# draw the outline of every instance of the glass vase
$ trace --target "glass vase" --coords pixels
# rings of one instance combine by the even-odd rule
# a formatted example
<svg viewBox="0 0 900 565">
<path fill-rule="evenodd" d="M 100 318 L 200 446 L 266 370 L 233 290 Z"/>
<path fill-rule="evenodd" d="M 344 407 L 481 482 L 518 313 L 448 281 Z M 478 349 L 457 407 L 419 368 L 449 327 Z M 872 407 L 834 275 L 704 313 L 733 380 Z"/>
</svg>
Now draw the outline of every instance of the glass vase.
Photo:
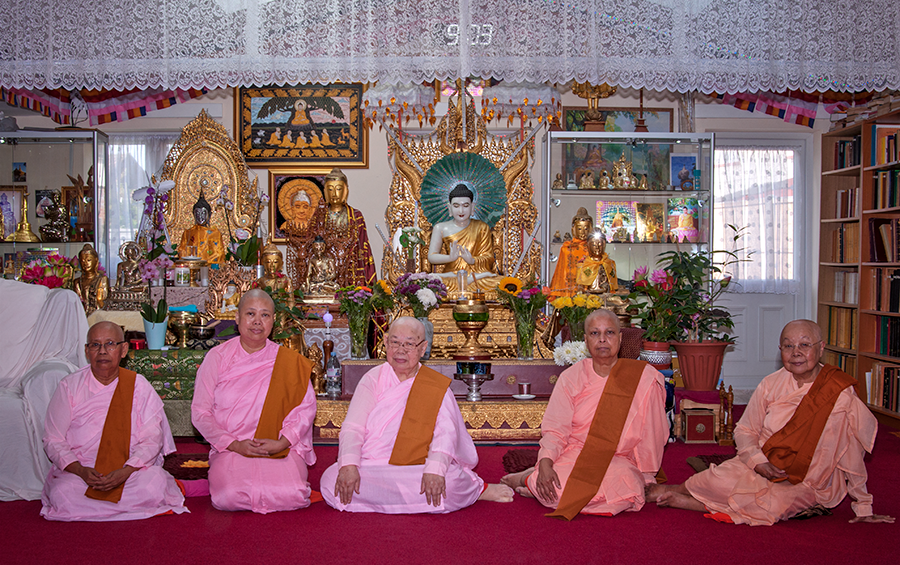
<svg viewBox="0 0 900 565">
<path fill-rule="evenodd" d="M 570 341 L 585 341 L 584 334 L 585 333 L 584 326 L 584 319 L 580 320 L 575 320 L 571 321 L 568 325 L 570 337 Z"/>
<path fill-rule="evenodd" d="M 517 338 L 517 358 L 521 360 L 533 360 L 533 355 L 535 332 L 535 316 L 515 315 L 515 326 Z"/>
<path fill-rule="evenodd" d="M 351 359 L 360 360 L 368 359 L 367 342 L 368 317 L 364 312 L 348 314 L 348 321 L 351 345 Z"/>
</svg>

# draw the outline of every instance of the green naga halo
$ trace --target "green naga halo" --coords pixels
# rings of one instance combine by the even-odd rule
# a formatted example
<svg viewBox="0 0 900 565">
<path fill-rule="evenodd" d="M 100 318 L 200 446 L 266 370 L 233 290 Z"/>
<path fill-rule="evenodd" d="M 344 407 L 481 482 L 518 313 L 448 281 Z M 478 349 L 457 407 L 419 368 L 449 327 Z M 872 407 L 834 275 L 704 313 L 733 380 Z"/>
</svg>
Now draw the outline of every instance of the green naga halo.
<svg viewBox="0 0 900 565">
<path fill-rule="evenodd" d="M 458 183 L 463 183 L 475 194 L 473 218 L 479 219 L 492 228 L 502 216 L 506 207 L 506 186 L 504 178 L 496 166 L 480 155 L 467 152 L 457 152 L 444 156 L 433 164 L 427 171 L 421 183 L 420 198 L 423 213 L 432 225 L 451 219 L 448 207 L 448 194 Z"/>
</svg>

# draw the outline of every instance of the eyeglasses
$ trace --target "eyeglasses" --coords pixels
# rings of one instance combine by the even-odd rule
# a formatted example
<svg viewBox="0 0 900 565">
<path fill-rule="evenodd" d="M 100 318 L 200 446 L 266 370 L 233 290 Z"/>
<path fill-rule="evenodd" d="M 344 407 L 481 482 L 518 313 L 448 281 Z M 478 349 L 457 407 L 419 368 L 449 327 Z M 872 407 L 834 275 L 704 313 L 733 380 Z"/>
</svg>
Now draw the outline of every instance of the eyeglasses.
<svg viewBox="0 0 900 565">
<path fill-rule="evenodd" d="M 392 349 L 401 350 L 412 350 L 425 343 L 424 339 L 417 343 L 405 342 L 401 342 L 390 340 L 387 342 L 387 346 Z"/>
<path fill-rule="evenodd" d="M 124 340 L 118 342 L 108 341 L 104 343 L 94 342 L 89 343 L 85 346 L 92 352 L 97 352 L 101 350 L 101 349 L 108 350 L 114 347 L 116 347 L 126 342 L 128 340 Z"/>
<path fill-rule="evenodd" d="M 787 344 L 780 345 L 781 350 L 788 353 L 792 353 L 795 349 L 801 353 L 805 354 L 811 351 L 814 346 L 822 342 L 822 340 L 813 343 Z"/>
</svg>

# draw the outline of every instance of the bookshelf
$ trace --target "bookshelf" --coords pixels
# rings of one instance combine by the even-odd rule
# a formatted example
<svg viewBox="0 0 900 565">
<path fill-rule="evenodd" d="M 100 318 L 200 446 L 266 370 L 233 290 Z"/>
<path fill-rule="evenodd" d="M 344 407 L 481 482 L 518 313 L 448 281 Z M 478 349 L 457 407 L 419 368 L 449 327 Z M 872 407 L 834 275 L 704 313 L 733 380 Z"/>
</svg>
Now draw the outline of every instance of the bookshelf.
<svg viewBox="0 0 900 565">
<path fill-rule="evenodd" d="M 822 156 L 820 240 L 818 302 L 818 321 L 823 330 L 826 346 L 823 360 L 842 368 L 859 380 L 857 391 L 879 420 L 894 427 L 900 427 L 900 161 L 896 144 L 900 136 L 900 109 L 823 135 Z"/>
</svg>

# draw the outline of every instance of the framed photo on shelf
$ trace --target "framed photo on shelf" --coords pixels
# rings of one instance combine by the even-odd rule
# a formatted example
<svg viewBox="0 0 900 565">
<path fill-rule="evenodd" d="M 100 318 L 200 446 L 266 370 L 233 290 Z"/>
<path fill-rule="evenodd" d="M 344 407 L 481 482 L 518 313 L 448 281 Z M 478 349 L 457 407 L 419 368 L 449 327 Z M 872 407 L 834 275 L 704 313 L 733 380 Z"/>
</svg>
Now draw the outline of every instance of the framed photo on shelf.
<svg viewBox="0 0 900 565">
<path fill-rule="evenodd" d="M 306 228 L 320 202 L 324 197 L 324 178 L 332 169 L 325 167 L 317 168 L 277 168 L 269 169 L 269 194 L 270 198 L 269 215 L 270 237 L 274 243 L 286 243 L 285 229 L 289 228 L 293 231 L 301 231 Z"/>
<path fill-rule="evenodd" d="M 635 123 L 641 111 L 637 108 L 597 108 L 601 113 L 600 121 L 604 122 L 606 132 L 614 133 L 635 132 Z M 645 124 L 651 133 L 673 132 L 674 109 L 668 108 L 644 108 L 643 113 Z M 563 107 L 563 124 L 566 131 L 584 131 L 584 121 L 588 107 Z"/>
<path fill-rule="evenodd" d="M 675 189 L 690 190 L 694 190 L 694 177 L 693 172 L 697 167 L 697 156 L 692 154 L 670 154 L 670 183 Z"/>
<path fill-rule="evenodd" d="M 2 235 L 3 239 L 16 231 L 17 225 L 21 220 L 21 209 L 22 203 L 27 187 L 23 185 L 8 185 L 4 186 L 0 186 L 0 211 L 3 217 L 3 231 Z"/>
<path fill-rule="evenodd" d="M 363 88 L 359 83 L 344 84 L 248 87 L 235 88 L 235 124 L 236 140 L 248 164 L 252 166 L 302 165 L 309 166 L 333 166 L 366 168 L 368 164 L 368 131 L 364 124 L 361 104 Z"/>
</svg>

